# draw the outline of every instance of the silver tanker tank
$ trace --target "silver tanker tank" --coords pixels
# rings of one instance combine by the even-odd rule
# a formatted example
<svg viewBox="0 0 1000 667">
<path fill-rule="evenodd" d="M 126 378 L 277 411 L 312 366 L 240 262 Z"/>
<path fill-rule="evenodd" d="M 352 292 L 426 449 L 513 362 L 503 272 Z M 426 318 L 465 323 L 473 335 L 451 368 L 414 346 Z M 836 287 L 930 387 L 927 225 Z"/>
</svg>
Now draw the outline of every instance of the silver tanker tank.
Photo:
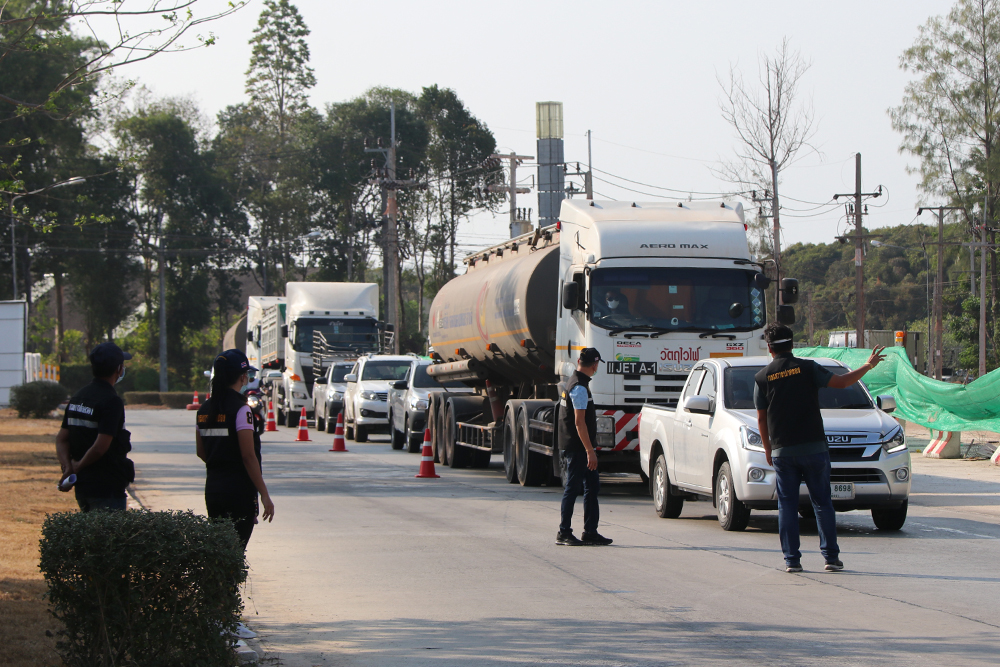
<svg viewBox="0 0 1000 667">
<path fill-rule="evenodd" d="M 468 259 L 468 272 L 451 280 L 440 289 L 433 301 L 429 313 L 429 339 L 436 355 L 446 362 L 458 362 L 428 370 L 434 376 L 450 375 L 472 382 L 486 377 L 507 384 L 555 382 L 554 363 L 556 320 L 558 309 L 559 232 L 552 230 L 528 238 L 520 237 Z"/>
</svg>

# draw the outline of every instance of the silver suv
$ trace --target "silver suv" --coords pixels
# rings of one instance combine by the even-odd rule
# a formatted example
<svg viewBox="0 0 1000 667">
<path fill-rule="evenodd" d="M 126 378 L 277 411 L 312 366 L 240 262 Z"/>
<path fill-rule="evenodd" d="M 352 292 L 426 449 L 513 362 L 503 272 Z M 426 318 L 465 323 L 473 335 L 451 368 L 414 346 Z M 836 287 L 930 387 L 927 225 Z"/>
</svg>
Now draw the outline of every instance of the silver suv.
<svg viewBox="0 0 1000 667">
<path fill-rule="evenodd" d="M 344 396 L 345 436 L 358 442 L 366 442 L 371 433 L 389 433 L 388 412 L 388 394 L 390 383 L 405 379 L 415 358 L 413 355 L 372 355 L 359 358 L 349 373 L 343 377 L 348 386 Z"/>
<path fill-rule="evenodd" d="M 471 393 L 475 391 L 460 382 L 440 382 L 426 373 L 432 362 L 426 359 L 413 360 L 412 368 L 406 379 L 391 383 L 389 393 L 389 421 L 393 449 L 407 448 L 410 453 L 420 452 L 426 421 L 429 393 L 433 391 L 443 391 L 457 393 Z"/>
</svg>

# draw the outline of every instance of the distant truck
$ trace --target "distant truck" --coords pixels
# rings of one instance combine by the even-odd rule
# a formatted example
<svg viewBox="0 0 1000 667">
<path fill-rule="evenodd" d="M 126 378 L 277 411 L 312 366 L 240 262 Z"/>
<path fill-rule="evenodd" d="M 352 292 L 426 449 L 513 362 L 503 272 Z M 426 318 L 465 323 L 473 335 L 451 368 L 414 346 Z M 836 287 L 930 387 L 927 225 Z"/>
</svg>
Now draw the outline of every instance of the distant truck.
<svg viewBox="0 0 1000 667">
<path fill-rule="evenodd" d="M 524 485 L 562 482 L 565 472 L 558 453 L 557 410 L 562 386 L 574 372 L 581 349 L 597 347 L 604 361 L 590 384 L 598 412 L 596 450 L 601 471 L 640 472 L 638 420 L 642 405 L 674 406 L 692 367 L 702 359 L 765 355 L 767 348 L 761 336 L 767 314 L 765 292 L 769 282 L 749 253 L 743 205 L 722 201 L 650 203 L 563 200 L 559 223 L 484 249 L 466 258 L 467 272 L 442 286 L 429 309 L 429 337 L 436 363 L 427 372 L 440 381 L 460 380 L 480 391 L 477 396 L 462 396 L 436 391 L 429 396 L 428 419 L 437 460 L 454 467 L 489 465 L 491 454 L 502 454 L 507 481 Z M 784 304 L 795 302 L 797 282 L 784 280 Z M 779 319 L 794 321 L 792 306 L 781 305 Z"/>
<path fill-rule="evenodd" d="M 264 315 L 267 309 L 277 305 L 283 306 L 286 297 L 280 296 L 249 296 L 246 318 L 245 333 L 246 339 L 245 352 L 250 364 L 257 368 L 263 369 L 267 367 L 264 363 L 262 357 L 262 342 L 261 338 Z M 261 373 L 256 379 L 252 388 L 257 388 L 261 382 Z M 272 363 L 270 367 L 279 369 L 280 363 Z M 283 321 L 283 309 L 280 315 Z M 278 355 L 274 355 L 274 359 L 278 360 Z M 276 344 L 271 349 L 276 350 Z M 283 359 L 283 353 L 280 358 Z"/>
<path fill-rule="evenodd" d="M 277 421 L 290 427 L 297 427 L 301 409 L 305 406 L 309 420 L 313 418 L 312 390 L 315 377 L 325 372 L 329 364 L 381 351 L 386 340 L 386 328 L 378 319 L 378 285 L 373 283 L 288 282 L 284 299 L 268 304 L 263 303 L 258 327 L 248 330 L 248 338 L 253 334 L 259 345 L 261 368 L 282 370 L 282 381 L 274 383 L 272 393 Z"/>
</svg>

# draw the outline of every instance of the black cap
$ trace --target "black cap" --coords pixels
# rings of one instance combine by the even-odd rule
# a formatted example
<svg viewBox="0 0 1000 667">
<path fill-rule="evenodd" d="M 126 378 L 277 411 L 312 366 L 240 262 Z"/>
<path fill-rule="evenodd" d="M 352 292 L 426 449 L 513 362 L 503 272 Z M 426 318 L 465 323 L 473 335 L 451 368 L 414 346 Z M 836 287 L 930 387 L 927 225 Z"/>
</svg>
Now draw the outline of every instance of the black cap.
<svg viewBox="0 0 1000 667">
<path fill-rule="evenodd" d="M 96 366 L 116 366 L 121 365 L 124 361 L 132 359 L 132 355 L 123 351 L 119 346 L 112 342 L 104 342 L 95 347 L 91 352 L 89 356 L 89 361 Z"/>
<path fill-rule="evenodd" d="M 588 366 L 602 360 L 599 352 L 596 348 L 591 347 L 585 348 L 580 352 L 579 361 Z"/>
<path fill-rule="evenodd" d="M 222 352 L 216 360 L 224 359 L 227 376 L 235 378 L 247 371 L 257 371 L 260 370 L 250 365 L 248 359 L 244 353 L 237 349 L 230 349 Z"/>
</svg>

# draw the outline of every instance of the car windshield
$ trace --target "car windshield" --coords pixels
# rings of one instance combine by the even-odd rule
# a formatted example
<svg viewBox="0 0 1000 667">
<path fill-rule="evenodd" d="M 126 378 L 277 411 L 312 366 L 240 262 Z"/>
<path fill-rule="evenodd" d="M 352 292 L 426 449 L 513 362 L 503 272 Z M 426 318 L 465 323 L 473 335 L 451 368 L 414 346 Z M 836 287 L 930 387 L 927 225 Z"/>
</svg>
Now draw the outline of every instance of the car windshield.
<svg viewBox="0 0 1000 667">
<path fill-rule="evenodd" d="M 336 383 L 345 383 L 345 377 L 350 371 L 353 366 L 349 364 L 347 365 L 338 365 L 333 367 L 331 373 L 330 381 Z"/>
<path fill-rule="evenodd" d="M 730 409 L 741 410 L 756 410 L 753 400 L 754 384 L 754 375 L 761 370 L 764 366 L 738 367 L 727 368 L 724 373 L 725 395 L 725 406 Z M 819 389 L 819 401 L 821 409 L 868 409 L 873 407 L 870 399 L 860 383 L 856 383 L 846 388 L 837 388 L 825 387 Z M 824 366 L 836 375 L 843 375 L 851 370 L 840 366 Z"/>
<path fill-rule="evenodd" d="M 765 299 L 763 293 L 753 285 L 754 272 L 742 269 L 673 268 L 651 267 L 647 268 L 609 268 L 592 271 L 590 285 L 590 316 L 593 324 L 606 329 L 617 329 L 638 327 L 671 330 L 702 330 L 706 331 L 739 329 L 748 330 L 764 326 Z"/>
<path fill-rule="evenodd" d="M 412 362 L 406 361 L 373 360 L 366 363 L 362 372 L 361 380 L 378 380 L 393 381 L 406 379 Z"/>
<path fill-rule="evenodd" d="M 466 387 L 463 383 L 455 381 L 445 382 L 441 382 L 428 374 L 427 371 L 429 364 L 421 364 L 416 366 L 413 384 L 414 387 L 435 389 L 446 388 L 457 388 Z"/>
<path fill-rule="evenodd" d="M 370 352 L 377 351 L 379 346 L 379 338 L 376 321 L 370 319 L 340 320 L 325 318 L 299 318 L 295 323 L 291 340 L 293 349 L 301 353 L 313 353 L 315 336 L 319 333 L 321 343 L 325 341 L 325 351 L 334 352 Z"/>
</svg>

